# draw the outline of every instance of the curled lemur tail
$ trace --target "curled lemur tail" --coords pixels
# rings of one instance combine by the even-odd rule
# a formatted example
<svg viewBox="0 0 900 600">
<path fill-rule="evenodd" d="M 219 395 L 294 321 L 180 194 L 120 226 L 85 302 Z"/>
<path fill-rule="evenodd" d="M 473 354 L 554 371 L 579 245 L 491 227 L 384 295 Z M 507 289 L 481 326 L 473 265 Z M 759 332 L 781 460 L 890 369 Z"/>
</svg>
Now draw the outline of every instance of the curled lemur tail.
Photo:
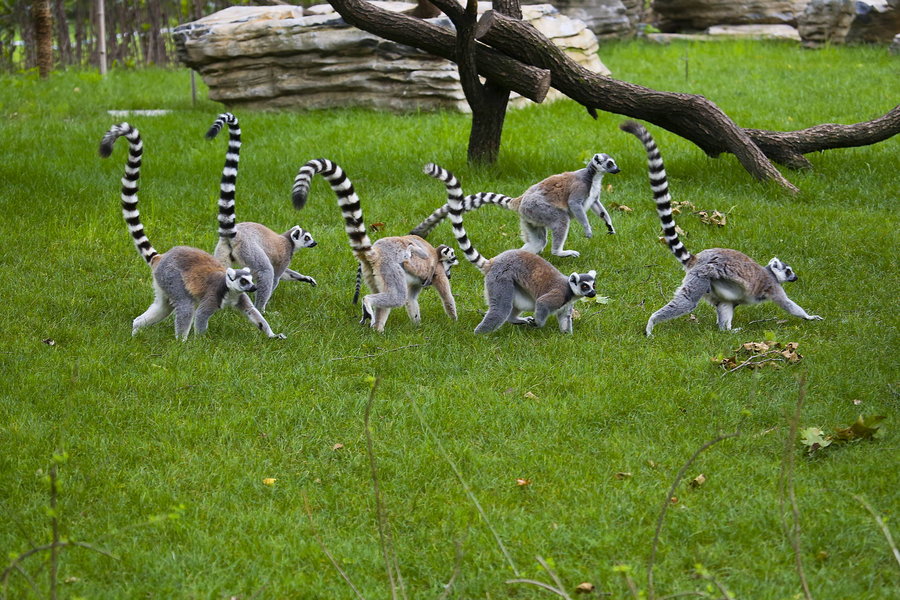
<svg viewBox="0 0 900 600">
<path fill-rule="evenodd" d="M 145 233 L 138 209 L 138 183 L 143 151 L 143 146 L 139 131 L 124 121 L 110 128 L 102 138 L 99 149 L 100 156 L 106 158 L 111 155 L 114 143 L 119 136 L 125 136 L 129 143 L 129 152 L 124 174 L 121 180 L 121 203 L 124 219 L 138 251 L 148 264 L 152 264 L 153 259 L 160 254 L 153 248 Z"/>
<path fill-rule="evenodd" d="M 235 189 L 241 144 L 241 130 L 237 119 L 232 113 L 221 113 L 216 119 L 205 135 L 208 140 L 214 139 L 225 124 L 229 126 L 229 138 L 220 185 L 220 194 L 218 202 L 218 229 L 219 237 L 230 244 L 236 234 L 235 223 Z"/>
<path fill-rule="evenodd" d="M 307 200 L 312 176 L 320 173 L 329 183 L 337 198 L 345 223 L 345 230 L 348 235 L 351 248 L 358 257 L 371 249 L 371 242 L 367 234 L 363 218 L 360 201 L 354 189 L 353 185 L 340 166 L 327 159 L 322 158 L 309 161 L 299 169 L 292 188 L 292 200 L 295 208 L 300 209 L 304 207 Z"/>
<path fill-rule="evenodd" d="M 481 270 L 487 262 L 486 258 L 477 251 L 471 243 L 463 226 L 462 214 L 465 212 L 461 187 L 459 181 L 452 173 L 433 163 L 428 163 L 422 170 L 429 176 L 444 182 L 448 195 L 448 214 L 451 222 L 454 235 L 462 252 L 468 260 Z"/>
<path fill-rule="evenodd" d="M 475 210 L 485 204 L 495 204 L 503 207 L 509 209 L 509 203 L 513 198 L 502 194 L 487 192 L 481 192 L 465 196 L 461 199 L 464 212 Z M 435 211 L 414 229 L 410 233 L 414 235 L 418 235 L 424 238 L 449 214 L 449 204 L 445 203 Z"/>
<path fill-rule="evenodd" d="M 673 216 L 666 174 L 663 161 L 657 145 L 651 135 L 645 127 L 633 121 L 627 121 L 620 124 L 620 129 L 636 136 L 643 144 L 647 153 L 649 180 L 657 210 L 662 226 L 665 240 L 675 257 L 686 267 L 693 257 L 682 243 L 677 233 Z"/>
</svg>

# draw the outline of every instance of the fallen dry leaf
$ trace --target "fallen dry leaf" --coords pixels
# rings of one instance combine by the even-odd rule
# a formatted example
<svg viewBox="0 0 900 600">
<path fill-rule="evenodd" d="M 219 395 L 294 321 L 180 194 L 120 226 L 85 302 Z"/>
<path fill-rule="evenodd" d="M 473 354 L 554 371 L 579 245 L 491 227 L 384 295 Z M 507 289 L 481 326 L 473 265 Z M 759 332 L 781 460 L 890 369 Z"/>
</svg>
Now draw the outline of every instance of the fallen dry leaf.
<svg viewBox="0 0 900 600">
<path fill-rule="evenodd" d="M 696 477 L 689 482 L 689 485 L 694 488 L 697 488 L 701 486 L 705 483 L 706 479 L 705 475 L 701 473 Z"/>
<path fill-rule="evenodd" d="M 531 484 L 531 480 L 523 478 L 516 478 L 516 485 L 519 486 L 527 486 Z"/>
<path fill-rule="evenodd" d="M 339 450 L 343 448 L 345 446 L 341 443 L 336 443 L 332 448 L 333 451 Z"/>
<path fill-rule="evenodd" d="M 385 223 L 383 222 L 376 222 L 370 224 L 370 228 L 374 231 L 377 232 L 381 231 L 385 227 Z"/>
<path fill-rule="evenodd" d="M 630 472 L 616 472 L 614 476 L 615 478 L 620 480 L 627 479 L 632 477 L 632 473 Z"/>
<path fill-rule="evenodd" d="M 42 340 L 42 342 L 50 346 L 55 346 L 56 344 L 55 340 L 54 340 L 51 338 L 46 338 Z"/>
<path fill-rule="evenodd" d="M 624 212 L 629 213 L 633 212 L 633 209 L 626 205 L 620 205 L 615 208 L 618 210 Z"/>
<path fill-rule="evenodd" d="M 575 587 L 575 592 L 581 594 L 585 594 L 590 593 L 594 591 L 595 587 L 592 583 L 588 582 L 584 582 Z"/>
<path fill-rule="evenodd" d="M 264 485 L 271 486 L 273 486 L 277 480 L 276 478 L 264 478 L 262 481 Z"/>
<path fill-rule="evenodd" d="M 530 391 L 526 391 L 523 395 L 523 397 L 531 399 L 538 399 L 538 398 L 535 394 Z"/>
</svg>

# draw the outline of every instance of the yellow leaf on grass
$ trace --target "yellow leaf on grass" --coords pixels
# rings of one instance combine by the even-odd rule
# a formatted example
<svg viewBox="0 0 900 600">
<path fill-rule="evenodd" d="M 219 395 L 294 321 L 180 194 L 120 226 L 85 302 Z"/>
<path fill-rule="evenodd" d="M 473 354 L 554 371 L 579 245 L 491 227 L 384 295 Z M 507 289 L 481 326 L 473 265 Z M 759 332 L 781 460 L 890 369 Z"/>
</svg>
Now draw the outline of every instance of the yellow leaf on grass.
<svg viewBox="0 0 900 600">
<path fill-rule="evenodd" d="M 276 478 L 264 478 L 262 481 L 264 485 L 271 486 L 273 486 L 277 480 Z"/>
</svg>

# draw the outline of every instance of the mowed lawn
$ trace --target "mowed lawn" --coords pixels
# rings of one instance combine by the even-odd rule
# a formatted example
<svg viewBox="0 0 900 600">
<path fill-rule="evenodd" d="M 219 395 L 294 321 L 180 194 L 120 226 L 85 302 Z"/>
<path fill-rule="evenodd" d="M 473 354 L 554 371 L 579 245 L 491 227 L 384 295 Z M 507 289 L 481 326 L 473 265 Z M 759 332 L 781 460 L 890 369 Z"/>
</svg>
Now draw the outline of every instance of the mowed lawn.
<svg viewBox="0 0 900 600">
<path fill-rule="evenodd" d="M 465 154 L 470 117 L 454 113 L 390 115 L 361 110 L 236 112 L 245 135 L 237 187 L 237 217 L 283 231 L 300 223 L 319 243 L 296 254 L 291 268 L 316 278 L 318 287 L 287 281 L 276 289 L 265 317 L 284 340 L 269 340 L 233 310 L 215 313 L 206 336 L 176 341 L 171 319 L 131 336 L 131 321 L 152 303 L 151 273 L 135 251 L 119 209 L 119 183 L 128 151 L 121 139 L 109 160 L 98 157 L 98 142 L 111 125 L 125 119 L 140 129 L 145 145 L 139 205 L 149 238 L 159 251 L 186 244 L 212 251 L 216 242 L 216 202 L 226 140 L 205 141 L 204 133 L 223 107 L 204 98 L 192 105 L 187 70 L 113 70 L 105 79 L 88 72 L 0 76 L 0 267 L 3 303 L 0 399 L 0 547 L 7 561 L 52 539 L 46 474 L 59 453 L 58 534 L 114 555 L 69 546 L 58 557 L 59 598 L 357 598 L 327 552 L 365 598 L 391 597 L 378 524 L 389 533 L 397 597 L 438 598 L 452 580 L 448 598 L 546 598 L 553 594 L 516 578 L 554 584 L 539 555 L 573 597 L 580 582 L 597 586 L 587 597 L 632 598 L 629 583 L 649 595 L 648 570 L 658 597 L 684 592 L 760 600 L 802 597 L 801 570 L 814 598 L 899 598 L 900 567 L 875 513 L 900 540 L 898 317 L 898 140 L 811 155 L 812 171 L 784 173 L 802 192 L 794 196 L 752 179 L 731 155 L 712 159 L 682 139 L 648 123 L 663 153 L 674 199 L 727 214 L 726 226 L 707 225 L 689 209 L 676 216 L 687 248 L 734 247 L 764 263 L 776 255 L 794 268 L 800 280 L 785 287 L 789 297 L 824 321 L 804 322 L 769 304 L 737 308 L 733 332 L 718 332 L 713 308 L 701 304 L 692 316 L 658 324 L 651 340 L 641 335 L 648 316 L 670 299 L 683 273 L 659 236 L 642 146 L 617 126 L 625 117 L 602 113 L 596 121 L 570 100 L 508 112 L 498 164 L 469 167 Z M 448 320 L 433 289 L 421 293 L 422 325 L 415 328 L 402 309 L 394 310 L 382 335 L 359 325 L 359 307 L 351 304 L 356 268 L 333 192 L 317 177 L 303 212 L 292 209 L 289 190 L 298 168 L 310 158 L 327 157 L 344 167 L 360 195 L 367 223 L 381 223 L 377 236 L 405 234 L 446 199 L 443 186 L 421 172 L 433 160 L 458 175 L 466 192 L 493 191 L 515 196 L 548 175 L 579 168 L 597 151 L 615 156 L 622 172 L 605 178 L 602 200 L 611 211 L 618 235 L 608 236 L 597 218 L 591 240 L 574 224 L 567 243 L 580 258 L 547 258 L 564 273 L 597 269 L 599 302 L 578 303 L 573 336 L 560 334 L 553 319 L 542 329 L 506 326 L 485 337 L 472 333 L 485 309 L 481 274 L 467 262 L 456 267 L 451 280 L 460 320 Z M 882 48 L 830 48 L 812 53 L 784 43 L 648 44 L 605 44 L 600 55 L 618 78 L 660 89 L 704 94 L 745 127 L 790 130 L 826 122 L 851 123 L 881 116 L 898 103 L 900 60 Z M 475 247 L 489 257 L 520 244 L 516 214 L 489 205 L 465 217 Z M 732 356 L 742 343 L 763 341 L 796 342 L 801 361 L 775 368 L 726 372 L 711 359 Z M 874 439 L 837 443 L 810 454 L 790 430 L 818 427 L 828 436 L 860 417 L 885 416 Z M 0 592 L 12 599 L 49 596 L 48 552 L 24 559 Z M 708 441 L 736 432 L 698 455 L 674 491 L 650 562 L 660 510 L 679 469 Z M 364 415 L 373 380 L 377 378 L 369 429 L 374 462 L 369 459 Z M 111 116 L 109 110 L 169 109 L 164 116 Z M 428 240 L 456 246 L 446 222 Z"/>
</svg>

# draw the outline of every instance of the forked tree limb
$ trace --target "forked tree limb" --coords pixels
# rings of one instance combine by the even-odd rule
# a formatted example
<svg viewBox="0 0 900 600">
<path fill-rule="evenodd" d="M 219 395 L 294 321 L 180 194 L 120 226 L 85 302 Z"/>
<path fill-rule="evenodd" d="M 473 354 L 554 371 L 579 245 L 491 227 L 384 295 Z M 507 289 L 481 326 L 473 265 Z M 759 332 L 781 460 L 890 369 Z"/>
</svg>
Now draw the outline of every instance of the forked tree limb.
<svg viewBox="0 0 900 600">
<path fill-rule="evenodd" d="M 812 165 L 803 155 L 810 152 L 873 144 L 900 133 L 900 104 L 883 116 L 866 122 L 849 125 L 825 124 L 794 132 L 779 132 L 740 128 L 717 106 L 703 96 L 659 91 L 596 74 L 577 64 L 530 24 L 512 19 L 493 11 L 487 11 L 480 20 L 476 32 L 476 38 L 526 63 L 549 69 L 552 74 L 552 86 L 584 106 L 594 115 L 597 109 L 645 120 L 670 131 L 694 143 L 708 155 L 714 157 L 726 152 L 734 154 L 747 171 L 760 180 L 773 180 L 791 191 L 798 191 L 770 162 L 774 161 L 792 168 L 808 168 Z"/>
<path fill-rule="evenodd" d="M 619 81 L 593 72 L 578 64 L 530 24 L 512 19 L 493 11 L 486 11 L 480 20 L 476 32 L 477 38 L 502 51 L 518 58 L 523 62 L 548 69 L 552 74 L 551 86 L 591 110 L 599 109 L 651 122 L 693 142 L 711 157 L 726 152 L 732 152 L 748 172 L 758 179 L 775 181 L 792 192 L 799 191 L 775 167 L 749 136 L 712 102 L 699 95 L 658 91 L 631 83 Z"/>
<path fill-rule="evenodd" d="M 418 48 L 456 63 L 457 47 L 456 36 L 453 31 L 412 16 L 383 9 L 363 0 L 328 0 L 332 6 L 346 22 L 358 28 L 390 40 Z M 479 43 L 476 49 L 478 72 L 490 80 L 537 103 L 542 102 L 550 88 L 551 75 L 546 69 L 522 63 L 501 52 Z"/>
</svg>

